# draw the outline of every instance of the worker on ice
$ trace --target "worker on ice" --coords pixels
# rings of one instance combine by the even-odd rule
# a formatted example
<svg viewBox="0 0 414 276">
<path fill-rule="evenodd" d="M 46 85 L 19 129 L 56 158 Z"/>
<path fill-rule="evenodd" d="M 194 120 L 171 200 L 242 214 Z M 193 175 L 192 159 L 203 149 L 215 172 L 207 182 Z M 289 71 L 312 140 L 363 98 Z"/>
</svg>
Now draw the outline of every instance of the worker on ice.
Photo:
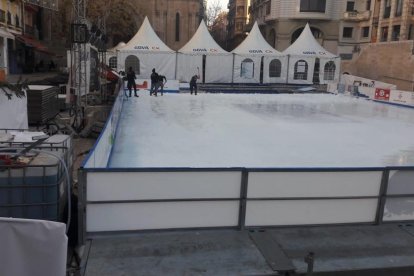
<svg viewBox="0 0 414 276">
<path fill-rule="evenodd" d="M 134 90 L 135 97 L 140 97 L 137 94 L 137 92 L 135 80 L 136 78 L 135 73 L 132 69 L 132 67 L 129 67 L 126 77 L 127 81 L 127 87 L 129 91 L 129 97 L 131 97 L 132 92 L 132 88 L 133 86 Z"/>
<path fill-rule="evenodd" d="M 154 67 L 152 70 L 152 72 L 150 76 L 151 80 L 150 95 L 151 97 L 154 92 L 155 87 L 159 79 L 159 77 L 158 72 L 157 74 Z"/>
<path fill-rule="evenodd" d="M 194 75 L 194 77 L 193 75 L 190 81 L 190 92 L 192 96 L 193 93 L 193 88 L 196 96 L 197 94 L 197 80 L 199 77 L 198 75 Z"/>
<path fill-rule="evenodd" d="M 157 93 L 160 88 L 161 88 L 160 93 L 161 91 L 161 96 L 163 96 L 163 88 L 165 84 L 167 81 L 166 77 L 162 75 L 158 75 L 158 80 L 155 85 L 154 91 L 154 95 L 157 96 Z"/>
</svg>

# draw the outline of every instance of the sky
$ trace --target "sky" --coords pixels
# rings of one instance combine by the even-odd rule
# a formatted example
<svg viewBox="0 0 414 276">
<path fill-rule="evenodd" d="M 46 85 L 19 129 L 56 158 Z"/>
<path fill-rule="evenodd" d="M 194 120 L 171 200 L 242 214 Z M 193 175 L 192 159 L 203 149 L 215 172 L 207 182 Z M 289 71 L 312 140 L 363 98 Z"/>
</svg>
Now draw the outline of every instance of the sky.
<svg viewBox="0 0 414 276">
<path fill-rule="evenodd" d="M 140 90 L 140 97 L 125 101 L 110 163 L 110 167 L 380 167 L 390 165 L 414 165 L 414 140 L 406 137 L 414 137 L 414 110 L 339 95 L 285 94 L 211 94 L 201 93 L 196 96 L 185 93 L 167 93 L 163 96 L 150 97 L 147 91 Z"/>
</svg>

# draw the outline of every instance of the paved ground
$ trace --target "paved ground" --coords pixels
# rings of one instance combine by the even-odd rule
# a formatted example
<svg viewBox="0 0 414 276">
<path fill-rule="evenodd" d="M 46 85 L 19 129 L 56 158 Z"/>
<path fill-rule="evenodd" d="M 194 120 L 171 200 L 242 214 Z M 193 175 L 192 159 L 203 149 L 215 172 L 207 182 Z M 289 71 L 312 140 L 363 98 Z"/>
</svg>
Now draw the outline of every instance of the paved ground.
<svg viewBox="0 0 414 276">
<path fill-rule="evenodd" d="M 396 275 L 400 276 L 414 275 L 414 239 L 412 226 L 404 226 L 394 225 L 369 226 L 296 227 L 250 231 L 224 230 L 180 231 L 127 234 L 115 236 L 97 237 L 89 241 L 87 264 L 84 275 L 215 275 L 282 275 L 287 264 L 293 265 L 294 271 L 290 275 L 306 275 L 308 267 L 304 257 L 314 251 L 313 275 Z"/>
</svg>

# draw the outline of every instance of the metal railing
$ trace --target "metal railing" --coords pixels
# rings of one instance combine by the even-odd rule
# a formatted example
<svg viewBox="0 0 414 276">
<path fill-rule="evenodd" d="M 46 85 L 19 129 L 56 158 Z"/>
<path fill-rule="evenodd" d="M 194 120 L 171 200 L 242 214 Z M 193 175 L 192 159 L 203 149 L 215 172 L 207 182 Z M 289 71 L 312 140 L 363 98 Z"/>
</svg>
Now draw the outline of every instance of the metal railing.
<svg viewBox="0 0 414 276">
<path fill-rule="evenodd" d="M 83 237 L 97 233 L 135 231 L 165 229 L 232 228 L 236 229 L 303 225 L 378 224 L 385 222 L 414 220 L 413 211 L 414 187 L 411 192 L 410 183 L 414 176 L 414 167 L 386 167 L 382 168 L 277 168 L 140 168 L 118 169 L 82 169 L 79 176 L 80 216 L 82 223 L 80 229 Z"/>
</svg>

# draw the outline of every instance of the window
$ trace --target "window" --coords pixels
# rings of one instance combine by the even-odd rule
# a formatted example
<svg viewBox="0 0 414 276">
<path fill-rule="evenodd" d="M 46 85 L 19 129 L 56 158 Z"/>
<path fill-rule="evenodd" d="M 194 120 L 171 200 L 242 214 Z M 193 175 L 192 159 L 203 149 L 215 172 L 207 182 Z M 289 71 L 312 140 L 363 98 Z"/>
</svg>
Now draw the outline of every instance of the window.
<svg viewBox="0 0 414 276">
<path fill-rule="evenodd" d="M 269 64 L 269 77 L 275 77 L 273 78 L 280 77 L 281 75 L 281 64 L 280 60 L 276 59 L 273 59 Z"/>
<path fill-rule="evenodd" d="M 368 26 L 366 27 L 362 27 L 361 32 L 361 36 L 362 38 L 366 38 L 370 36 L 369 35 L 370 27 Z"/>
<path fill-rule="evenodd" d="M 384 11 L 383 18 L 388 18 L 390 17 L 391 7 L 391 0 L 385 0 L 384 5 Z"/>
<path fill-rule="evenodd" d="M 117 57 L 111 57 L 110 59 L 109 57 L 109 61 L 108 64 L 109 62 L 109 67 L 113 69 L 117 69 Z M 126 67 L 125 69 L 127 69 Z"/>
<path fill-rule="evenodd" d="M 300 3 L 300 12 L 320 12 L 324 13 L 325 11 L 326 4 L 326 0 L 301 0 Z"/>
<path fill-rule="evenodd" d="M 20 23 L 18 15 L 15 15 L 15 24 L 18 28 L 20 25 Z"/>
<path fill-rule="evenodd" d="M 12 23 L 12 17 L 10 12 L 8 10 L 7 15 L 7 24 L 11 25 Z"/>
<path fill-rule="evenodd" d="M 355 10 L 354 8 L 355 4 L 355 2 L 353 1 L 347 1 L 346 10 L 347 12 L 351 12 Z"/>
<path fill-rule="evenodd" d="M 330 61 L 326 63 L 324 67 L 324 80 L 334 80 L 336 67 L 334 62 L 332 61 Z"/>
<path fill-rule="evenodd" d="M 392 35 L 391 40 L 394 41 L 398 41 L 400 37 L 400 25 L 394 25 L 392 31 Z"/>
<path fill-rule="evenodd" d="M 296 62 L 294 68 L 294 79 L 297 80 L 307 80 L 308 66 L 307 62 L 303 60 L 300 60 Z"/>
<path fill-rule="evenodd" d="M 353 28 L 354 27 L 344 27 L 343 30 L 343 38 L 352 38 Z"/>
<path fill-rule="evenodd" d="M 140 63 L 139 59 L 136 56 L 132 55 L 128 55 L 125 61 L 125 71 L 126 71 L 130 68 L 128 67 L 132 67 L 133 71 L 138 75 L 140 74 Z"/>
<path fill-rule="evenodd" d="M 371 9 L 371 0 L 367 0 L 366 5 L 366 9 L 367 11 Z"/>
<path fill-rule="evenodd" d="M 237 16 L 244 16 L 245 15 L 244 12 L 244 6 L 238 6 L 237 9 Z"/>
<path fill-rule="evenodd" d="M 412 40 L 413 38 L 413 30 L 414 28 L 412 24 L 409 26 L 408 35 L 408 40 Z"/>
<path fill-rule="evenodd" d="M 6 22 L 6 14 L 4 10 L 0 10 L 0 22 Z"/>
<path fill-rule="evenodd" d="M 180 17 L 179 13 L 176 13 L 175 28 L 175 41 L 180 41 Z"/>
<path fill-rule="evenodd" d="M 254 64 L 253 60 L 249 59 L 244 59 L 241 64 L 241 66 L 240 77 L 248 79 L 252 79 L 254 75 Z"/>
<path fill-rule="evenodd" d="M 236 25 L 236 31 L 241 32 L 243 29 L 243 23 L 239 22 L 237 22 Z"/>
<path fill-rule="evenodd" d="M 266 15 L 269 15 L 271 11 L 271 1 L 268 1 L 266 4 Z"/>
<path fill-rule="evenodd" d="M 381 30 L 381 40 L 379 41 L 383 41 L 381 42 L 387 41 L 388 37 L 388 27 L 382 27 Z"/>
<path fill-rule="evenodd" d="M 396 5 L 395 16 L 398 17 L 402 15 L 402 5 L 403 1 L 401 0 L 396 0 Z"/>
</svg>

